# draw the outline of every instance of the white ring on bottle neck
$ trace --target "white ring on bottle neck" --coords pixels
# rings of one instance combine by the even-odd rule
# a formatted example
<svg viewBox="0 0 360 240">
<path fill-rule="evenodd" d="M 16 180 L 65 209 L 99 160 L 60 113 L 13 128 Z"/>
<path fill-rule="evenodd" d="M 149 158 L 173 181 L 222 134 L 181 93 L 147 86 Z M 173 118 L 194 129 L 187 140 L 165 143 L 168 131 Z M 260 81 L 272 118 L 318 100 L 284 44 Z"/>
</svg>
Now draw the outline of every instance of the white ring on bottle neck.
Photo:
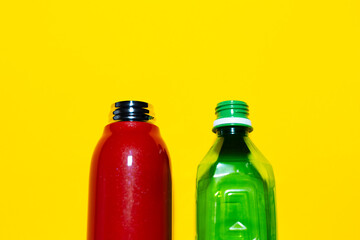
<svg viewBox="0 0 360 240">
<path fill-rule="evenodd" d="M 225 124 L 232 124 L 234 123 L 246 125 L 252 127 L 251 122 L 250 120 L 246 118 L 234 117 L 226 117 L 228 118 L 224 118 L 216 119 L 214 122 L 213 127 L 214 127 Z"/>
</svg>

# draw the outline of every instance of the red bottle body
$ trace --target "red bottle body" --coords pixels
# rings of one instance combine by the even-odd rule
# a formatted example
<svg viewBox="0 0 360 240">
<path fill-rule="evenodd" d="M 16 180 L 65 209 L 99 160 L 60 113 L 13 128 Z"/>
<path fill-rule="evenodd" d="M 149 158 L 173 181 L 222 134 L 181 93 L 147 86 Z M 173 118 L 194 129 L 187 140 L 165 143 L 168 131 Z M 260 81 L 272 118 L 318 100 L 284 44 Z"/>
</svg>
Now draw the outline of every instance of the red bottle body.
<svg viewBox="0 0 360 240">
<path fill-rule="evenodd" d="M 160 135 L 158 127 L 148 122 L 132 121 L 113 122 L 105 127 L 104 133 L 95 150 L 91 164 L 88 225 L 88 240 L 171 240 L 172 221 L 172 194 L 170 166 L 166 147 Z"/>
</svg>

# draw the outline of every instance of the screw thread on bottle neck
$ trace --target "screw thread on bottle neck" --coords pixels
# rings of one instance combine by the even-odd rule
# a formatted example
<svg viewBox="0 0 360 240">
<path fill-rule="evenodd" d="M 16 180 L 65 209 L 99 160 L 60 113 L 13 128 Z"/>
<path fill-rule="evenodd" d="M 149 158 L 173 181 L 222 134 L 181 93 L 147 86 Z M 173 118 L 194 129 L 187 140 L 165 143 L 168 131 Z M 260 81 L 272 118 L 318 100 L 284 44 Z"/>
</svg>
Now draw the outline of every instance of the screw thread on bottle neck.
<svg viewBox="0 0 360 240">
<path fill-rule="evenodd" d="M 130 100 L 132 101 L 124 101 L 116 102 L 115 105 L 116 110 L 114 112 L 113 110 L 114 117 L 113 115 L 113 120 L 118 121 L 147 121 L 153 119 L 148 108 L 148 103 L 140 101 L 134 101 Z"/>
</svg>

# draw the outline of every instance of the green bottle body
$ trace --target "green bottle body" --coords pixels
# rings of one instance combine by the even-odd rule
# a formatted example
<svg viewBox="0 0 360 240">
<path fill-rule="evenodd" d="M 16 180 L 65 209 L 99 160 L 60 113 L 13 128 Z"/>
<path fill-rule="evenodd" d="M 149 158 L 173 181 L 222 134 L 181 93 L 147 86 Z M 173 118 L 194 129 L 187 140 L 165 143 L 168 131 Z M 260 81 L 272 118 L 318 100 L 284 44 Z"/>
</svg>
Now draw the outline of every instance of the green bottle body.
<svg viewBox="0 0 360 240">
<path fill-rule="evenodd" d="M 249 128 L 238 126 L 227 126 L 216 129 L 218 137 L 210 150 L 198 167 L 197 176 L 197 192 L 196 196 L 197 200 L 197 240 L 276 240 L 275 186 L 274 174 L 271 165 L 256 148 L 248 137 Z"/>
</svg>

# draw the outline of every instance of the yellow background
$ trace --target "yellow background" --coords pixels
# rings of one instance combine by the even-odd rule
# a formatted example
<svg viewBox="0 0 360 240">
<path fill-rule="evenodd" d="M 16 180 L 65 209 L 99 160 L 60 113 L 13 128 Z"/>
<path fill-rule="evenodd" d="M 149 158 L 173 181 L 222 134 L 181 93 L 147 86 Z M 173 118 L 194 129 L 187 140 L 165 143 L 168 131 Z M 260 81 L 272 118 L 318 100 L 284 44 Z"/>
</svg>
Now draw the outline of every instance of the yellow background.
<svg viewBox="0 0 360 240">
<path fill-rule="evenodd" d="M 55 1 L 37 0 L 33 1 L 1 1 L 0 6 L 1 156 L 0 179 L 0 239 L 77 240 L 86 238 L 88 175 L 92 152 L 107 122 L 111 104 L 116 101 L 131 99 L 149 101 L 154 107 L 158 125 L 171 154 L 174 191 L 174 240 L 195 239 L 195 178 L 197 165 L 214 141 L 215 135 L 211 132 L 215 104 L 221 100 L 236 99 L 247 101 L 254 128 L 251 138 L 273 165 L 277 182 L 278 232 L 281 240 L 328 239 L 359 239 L 360 165 L 359 142 L 360 126 L 359 68 L 360 58 L 360 6 L 357 0 L 301 0 L 155 1 Z"/>
</svg>

